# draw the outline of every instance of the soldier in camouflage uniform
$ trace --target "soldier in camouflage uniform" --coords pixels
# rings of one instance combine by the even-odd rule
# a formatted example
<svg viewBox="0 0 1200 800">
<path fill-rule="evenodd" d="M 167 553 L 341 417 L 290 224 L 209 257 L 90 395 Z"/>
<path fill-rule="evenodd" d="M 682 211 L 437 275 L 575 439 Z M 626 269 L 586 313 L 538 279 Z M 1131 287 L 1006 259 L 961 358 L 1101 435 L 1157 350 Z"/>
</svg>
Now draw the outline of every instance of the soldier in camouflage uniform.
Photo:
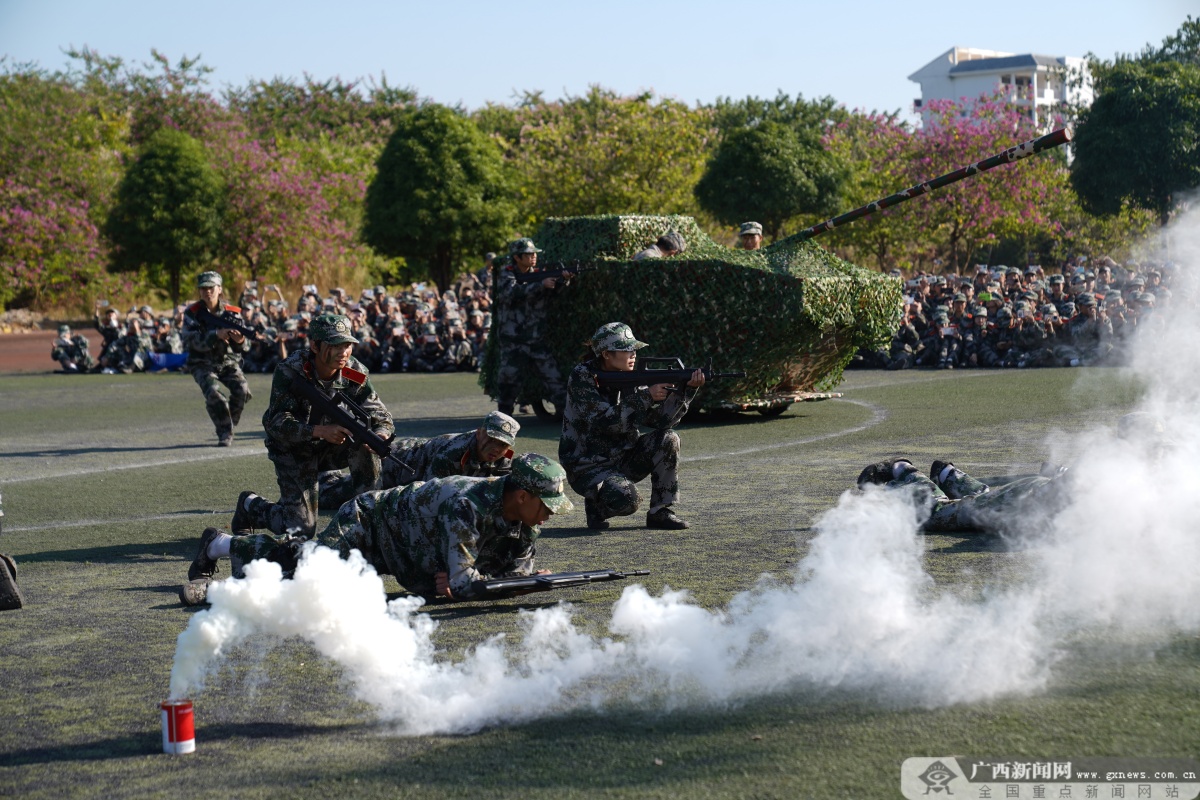
<svg viewBox="0 0 1200 800">
<path fill-rule="evenodd" d="M 181 339 L 188 353 L 187 367 L 204 394 L 207 411 L 215 427 L 219 446 L 228 446 L 232 444 L 234 428 L 239 424 L 245 405 L 252 397 L 241 368 L 243 355 L 250 347 L 241 331 L 214 327 L 200 321 L 196 316 L 203 306 L 218 317 L 230 312 L 240 323 L 240 308 L 220 303 L 224 283 L 218 273 L 210 271 L 201 274 L 198 279 L 199 300 L 185 310 Z M 219 388 L 223 383 L 229 394 L 227 399 Z"/>
<path fill-rule="evenodd" d="M 511 263 L 498 272 L 496 301 L 499 311 L 498 341 L 500 354 L 497 378 L 498 410 L 512 416 L 520 390 L 523 370 L 536 370 L 541 377 L 546 395 L 560 412 L 564 407 L 566 390 L 557 363 L 544 340 L 544 326 L 547 300 L 563 283 L 551 278 L 527 283 L 517 283 L 516 272 L 527 273 L 536 267 L 538 250 L 531 239 L 521 238 L 510 244 Z"/>
<path fill-rule="evenodd" d="M 1082 365 L 1090 365 L 1105 359 L 1113 348 L 1113 331 L 1111 323 L 1099 313 L 1096 298 L 1090 294 L 1081 294 L 1078 302 L 1080 313 L 1071 320 L 1066 330 L 1069 335 L 1073 352 L 1072 360 Z"/>
<path fill-rule="evenodd" d="M 144 372 L 149 358 L 149 354 L 155 351 L 152 335 L 142 330 L 140 318 L 134 317 L 127 322 L 127 332 L 115 345 L 119 360 L 117 368 L 121 373 L 128 374 L 135 372 Z"/>
<path fill-rule="evenodd" d="M 1045 327 L 1035 317 L 1032 309 L 1022 300 L 1017 305 L 1014 317 L 1015 326 L 1011 330 L 1013 345 L 1006 359 L 1006 366 L 1014 366 L 1019 368 L 1049 366 L 1054 363 L 1054 355 L 1048 344 Z"/>
<path fill-rule="evenodd" d="M 511 472 L 514 442 L 521 426 L 514 418 L 493 410 L 478 429 L 456 434 L 446 434 L 432 438 L 395 438 L 390 444 L 390 451 L 410 468 L 406 470 L 390 459 L 383 462 L 380 488 L 388 489 L 414 482 L 458 475 L 472 477 L 497 477 Z M 345 470 L 321 472 L 320 478 L 319 509 L 335 510 L 354 496 L 353 482 Z"/>
<path fill-rule="evenodd" d="M 594 357 L 577 365 L 570 375 L 559 454 L 573 489 L 584 497 L 588 528 L 599 530 L 608 528 L 607 518 L 634 514 L 642 501 L 635 484 L 649 475 L 652 483 L 651 501 L 645 524 L 650 528 L 683 529 L 689 526 L 670 509 L 678 499 L 677 472 L 679 437 L 672 429 L 683 417 L 705 379 L 702 370 L 696 370 L 683 391 L 673 392 L 666 383 L 643 387 L 627 393 L 600 388 L 596 381 L 596 371 L 632 371 L 636 363 L 636 351 L 647 344 L 635 339 L 629 326 L 623 323 L 609 323 L 596 330 L 591 343 Z M 651 433 L 640 434 L 639 426 L 653 429 Z"/>
<path fill-rule="evenodd" d="M 364 367 L 349 354 L 355 341 L 346 316 L 328 314 L 317 317 L 309 327 L 309 348 L 295 351 L 275 369 L 269 406 L 263 416 L 268 457 L 273 462 L 280 491 L 280 500 L 275 504 L 250 491 L 240 493 L 231 526 L 235 533 L 264 528 L 279 534 L 297 534 L 309 539 L 316 531 L 320 471 L 349 468 L 353 495 L 380 488 L 380 459 L 368 446 L 352 441 L 350 431 L 331 420 L 293 390 L 293 384 L 304 380 L 335 401 L 341 395 L 362 409 L 369 417 L 364 424 L 383 440 L 390 440 L 394 434 L 393 418 L 375 392 Z"/>
<path fill-rule="evenodd" d="M 65 373 L 81 373 L 90 371 L 94 368 L 95 362 L 90 354 L 88 340 L 82 335 L 72 335 L 71 328 L 67 325 L 60 325 L 58 329 L 58 338 L 52 343 L 52 359 L 58 362 Z"/>
<path fill-rule="evenodd" d="M 558 464 L 539 454 L 526 454 L 515 460 L 509 476 L 489 478 L 451 477 L 363 494 L 344 504 L 317 539 L 319 545 L 337 549 L 343 559 L 357 549 L 379 574 L 392 574 L 405 589 L 422 595 L 464 600 L 475 598 L 474 582 L 500 576 L 533 574 L 536 539 L 542 523 L 553 514 L 569 512 L 573 506 L 564 493 L 565 474 Z M 229 556 L 234 576 L 241 577 L 245 564 L 260 557 L 280 562 L 288 576 L 295 570 L 296 540 L 267 534 L 231 536 L 211 527 L 204 532 L 197 555 L 189 570 L 189 582 L 180 590 L 181 600 L 190 605 L 205 602 L 208 584 L 217 568 L 217 558 Z"/>
</svg>

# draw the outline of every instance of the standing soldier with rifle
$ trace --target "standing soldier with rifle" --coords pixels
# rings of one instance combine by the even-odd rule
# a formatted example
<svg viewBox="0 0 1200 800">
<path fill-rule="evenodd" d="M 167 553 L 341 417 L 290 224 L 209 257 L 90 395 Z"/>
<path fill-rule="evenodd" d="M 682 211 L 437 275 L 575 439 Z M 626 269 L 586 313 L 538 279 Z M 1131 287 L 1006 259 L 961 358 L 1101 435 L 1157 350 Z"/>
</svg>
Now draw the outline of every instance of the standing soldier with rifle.
<svg viewBox="0 0 1200 800">
<path fill-rule="evenodd" d="M 183 344 L 188 354 L 187 367 L 204 394 L 207 410 L 216 430 L 218 445 L 223 447 L 232 445 L 234 428 L 238 425 L 245 405 L 252 397 L 242 371 L 242 354 L 248 351 L 249 343 L 244 332 L 238 327 L 244 327 L 239 307 L 221 304 L 223 281 L 218 272 L 206 271 L 200 275 L 197 282 L 200 299 L 185 310 L 182 334 Z M 228 400 L 218 388 L 222 384 L 229 390 Z"/>
<path fill-rule="evenodd" d="M 597 376 L 602 372 L 634 372 L 637 350 L 647 345 L 635 339 L 628 325 L 614 322 L 597 329 L 590 344 L 595 356 L 576 366 L 570 375 L 559 455 L 573 489 L 585 498 L 586 526 L 600 531 L 608 527 L 607 517 L 634 515 L 642 501 L 635 484 L 650 475 L 652 487 L 650 506 L 646 519 L 647 528 L 679 530 L 690 526 L 670 508 L 678 500 L 677 471 L 679 436 L 671 429 L 681 420 L 706 377 L 703 369 L 693 370 L 684 387 L 669 383 L 646 383 L 636 389 L 603 388 Z M 654 429 L 650 433 L 640 434 L 638 425 Z"/>
<path fill-rule="evenodd" d="M 318 503 L 318 474 L 323 470 L 349 468 L 354 495 L 378 488 L 381 473 L 380 454 L 386 455 L 394 430 L 392 417 L 373 389 L 365 367 L 350 355 L 355 339 L 346 316 L 325 314 L 314 319 L 309 328 L 309 348 L 294 351 L 275 369 L 269 406 L 263 417 L 269 459 L 274 463 L 281 496 L 276 504 L 248 491 L 240 494 L 231 525 L 235 534 L 255 529 L 268 529 L 277 534 L 297 534 L 309 539 L 315 534 Z"/>
<path fill-rule="evenodd" d="M 498 333 L 499 367 L 497 378 L 498 410 L 512 416 L 520 389 L 523 370 L 535 369 L 541 376 L 547 396 L 560 414 L 565 404 L 565 389 L 558 366 L 544 340 L 544 328 L 547 299 L 563 282 L 551 277 L 539 281 L 519 282 L 516 275 L 525 275 L 536 268 L 539 251 L 531 239 L 521 238 L 509 245 L 513 264 L 502 268 L 497 277 L 497 304 L 500 314 Z M 561 276 L 569 279 L 570 273 Z"/>
</svg>

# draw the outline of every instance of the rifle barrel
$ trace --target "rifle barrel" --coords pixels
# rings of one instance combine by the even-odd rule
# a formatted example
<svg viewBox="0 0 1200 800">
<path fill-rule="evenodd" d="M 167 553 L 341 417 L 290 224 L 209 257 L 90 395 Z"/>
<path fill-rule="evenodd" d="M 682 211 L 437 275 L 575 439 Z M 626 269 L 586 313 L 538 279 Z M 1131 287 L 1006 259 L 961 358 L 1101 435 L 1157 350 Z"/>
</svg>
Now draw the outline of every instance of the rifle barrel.
<svg viewBox="0 0 1200 800">
<path fill-rule="evenodd" d="M 1071 142 L 1073 133 L 1070 127 L 1064 127 L 1014 146 L 978 162 L 972 163 L 951 172 L 880 199 L 805 229 L 786 238 L 784 242 L 802 242 L 880 210 L 890 207 L 1001 165 L 1015 162 L 1040 152 Z"/>
</svg>

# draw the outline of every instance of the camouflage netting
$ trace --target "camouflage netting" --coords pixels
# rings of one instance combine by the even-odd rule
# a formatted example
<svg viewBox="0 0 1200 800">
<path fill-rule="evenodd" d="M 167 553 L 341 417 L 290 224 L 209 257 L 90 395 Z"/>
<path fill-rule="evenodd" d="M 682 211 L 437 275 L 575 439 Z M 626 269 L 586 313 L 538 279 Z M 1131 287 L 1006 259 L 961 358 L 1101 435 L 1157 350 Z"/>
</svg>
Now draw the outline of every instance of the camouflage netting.
<svg viewBox="0 0 1200 800">
<path fill-rule="evenodd" d="M 886 346 L 898 324 L 901 310 L 901 281 L 856 267 L 810 242 L 792 243 L 784 241 L 755 252 L 729 249 L 712 241 L 688 216 L 612 216 L 546 219 L 533 240 L 545 251 L 539 258 L 539 268 L 579 264 L 586 268 L 552 302 L 547 328 L 552 349 L 565 376 L 584 352 L 583 344 L 600 325 L 614 321 L 628 322 L 637 337 L 650 343 L 642 355 L 681 357 L 687 366 L 703 366 L 711 356 L 716 371 L 746 371 L 746 379 L 714 382 L 699 395 L 701 407 L 734 406 L 761 407 L 779 404 L 785 395 L 831 388 L 841 381 L 843 369 L 857 348 Z M 687 239 L 687 251 L 673 258 L 632 262 L 632 256 L 672 228 Z M 496 352 L 491 340 L 479 382 L 495 398 Z M 528 397 L 540 396 L 540 384 L 526 386 Z"/>
</svg>

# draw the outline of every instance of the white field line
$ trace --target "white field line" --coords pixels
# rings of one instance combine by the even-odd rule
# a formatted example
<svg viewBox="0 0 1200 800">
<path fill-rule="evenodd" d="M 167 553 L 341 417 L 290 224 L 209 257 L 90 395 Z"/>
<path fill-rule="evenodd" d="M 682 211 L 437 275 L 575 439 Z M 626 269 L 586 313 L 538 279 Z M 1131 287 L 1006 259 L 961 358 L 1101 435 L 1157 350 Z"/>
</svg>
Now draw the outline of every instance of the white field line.
<svg viewBox="0 0 1200 800">
<path fill-rule="evenodd" d="M 179 457 L 87 468 L 70 469 L 56 472 L 27 473 L 18 477 L 6 478 L 0 481 L 0 486 L 37 480 L 46 480 L 132 469 L 153 468 L 163 466 L 254 455 L 265 455 L 265 449 L 261 445 L 257 446 L 236 447 L 228 448 L 212 448 L 217 452 L 195 454 L 184 457 Z"/>
<path fill-rule="evenodd" d="M 765 451 L 800 446 L 856 433 L 866 430 L 879 424 L 888 418 L 888 411 L 874 404 L 845 397 L 824 402 L 841 402 L 853 404 L 868 409 L 873 413 L 871 419 L 860 425 L 814 436 L 742 449 L 681 458 L 680 462 L 692 462 L 710 460 L 721 458 L 751 455 Z"/>
<path fill-rule="evenodd" d="M 183 519 L 193 517 L 218 517 L 222 520 L 217 526 L 223 525 L 233 514 L 233 509 L 218 511 L 190 511 L 140 517 L 131 517 L 115 519 L 91 519 L 64 521 L 28 526 L 4 527 L 4 534 L 53 530 L 72 528 L 143 522 L 161 520 Z"/>
</svg>

